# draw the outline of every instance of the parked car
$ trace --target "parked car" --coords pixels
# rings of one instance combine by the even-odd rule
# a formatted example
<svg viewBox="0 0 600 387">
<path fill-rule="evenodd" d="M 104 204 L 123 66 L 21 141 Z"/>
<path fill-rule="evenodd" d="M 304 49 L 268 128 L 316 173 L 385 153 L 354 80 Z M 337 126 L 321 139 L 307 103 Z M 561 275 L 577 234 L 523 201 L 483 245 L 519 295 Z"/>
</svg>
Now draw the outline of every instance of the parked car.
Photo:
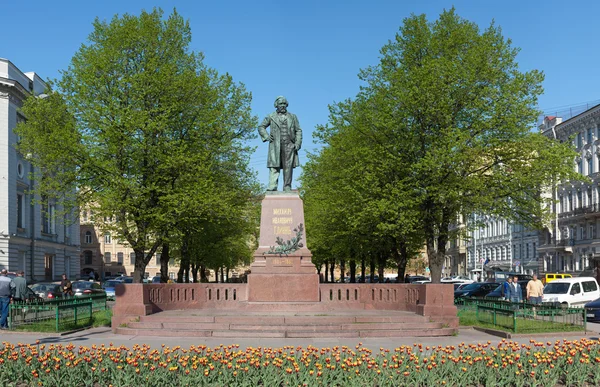
<svg viewBox="0 0 600 387">
<path fill-rule="evenodd" d="M 568 278 L 558 279 L 551 282 L 544 287 L 544 292 L 542 302 L 547 303 L 559 303 L 571 307 L 582 307 L 587 303 L 600 298 L 600 291 L 596 279 L 592 277 L 579 277 L 575 278 Z"/>
<path fill-rule="evenodd" d="M 472 283 L 467 285 L 459 290 L 454 291 L 454 298 L 467 297 L 465 296 L 472 297 L 482 297 L 486 295 L 493 290 L 498 287 L 499 283 L 491 282 L 484 282 L 480 283 Z"/>
<path fill-rule="evenodd" d="M 586 309 L 586 316 L 588 321 L 600 321 L 600 298 L 598 299 L 585 304 L 584 308 Z"/>
<path fill-rule="evenodd" d="M 415 275 L 413 276 L 409 276 L 409 283 L 414 283 L 418 281 L 429 281 L 430 283 L 431 279 L 428 277 L 419 275 Z"/>
<path fill-rule="evenodd" d="M 133 283 L 133 277 L 127 276 L 123 276 L 118 279 L 124 282 L 123 283 L 129 284 L 127 283 Z"/>
<path fill-rule="evenodd" d="M 488 274 L 487 282 L 497 282 L 501 283 L 505 281 L 509 277 L 517 277 L 518 281 L 525 280 L 531 280 L 532 276 L 527 274 L 510 272 L 503 272 L 497 271 L 499 272 L 495 272 Z"/>
<path fill-rule="evenodd" d="M 37 283 L 31 286 L 32 291 L 36 293 L 40 297 L 45 300 L 52 300 L 58 298 L 63 298 L 63 294 L 59 284 L 51 283 Z"/>
<path fill-rule="evenodd" d="M 541 279 L 541 281 L 545 284 L 546 284 L 558 279 L 568 278 L 572 278 L 572 274 L 562 273 L 545 273 Z"/>
<path fill-rule="evenodd" d="M 485 294 L 485 298 L 491 298 L 498 299 L 502 297 L 502 284 L 501 284 L 491 292 L 486 295 Z M 517 282 L 521 288 L 524 301 L 526 298 L 527 292 L 526 288 L 529 281 L 527 280 L 522 280 Z"/>
<path fill-rule="evenodd" d="M 457 276 L 454 276 L 442 278 L 441 281 L 443 283 L 454 283 L 452 284 L 461 283 L 471 283 L 475 282 L 471 279 L 465 276 L 459 276 L 461 275 Z"/>
<path fill-rule="evenodd" d="M 101 295 L 106 295 L 106 292 L 102 288 L 100 284 L 95 282 L 89 281 L 79 280 L 81 281 L 76 281 L 72 283 L 72 288 L 75 296 L 79 296 L 98 295 L 103 294 Z"/>
<path fill-rule="evenodd" d="M 154 284 L 162 282 L 160 280 L 161 277 L 159 276 L 154 276 L 153 278 L 152 276 L 151 283 L 153 283 Z M 349 277 L 347 277 L 348 279 L 349 282 Z"/>
<path fill-rule="evenodd" d="M 115 299 L 116 296 L 115 291 L 115 286 L 118 284 L 124 283 L 125 282 L 119 279 L 115 279 L 113 280 L 105 281 L 102 285 L 102 287 L 106 293 L 107 299 Z"/>
</svg>

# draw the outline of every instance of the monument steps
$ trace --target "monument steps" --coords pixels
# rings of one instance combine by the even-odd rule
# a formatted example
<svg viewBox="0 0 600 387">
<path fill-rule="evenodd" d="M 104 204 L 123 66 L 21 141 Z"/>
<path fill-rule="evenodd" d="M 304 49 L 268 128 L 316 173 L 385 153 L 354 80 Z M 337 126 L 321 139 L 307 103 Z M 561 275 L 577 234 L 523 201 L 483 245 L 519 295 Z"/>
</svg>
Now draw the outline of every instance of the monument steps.
<svg viewBox="0 0 600 387">
<path fill-rule="evenodd" d="M 116 333 L 140 336 L 246 338 L 250 336 L 260 338 L 331 338 L 404 337 L 446 336 L 455 333 L 455 329 L 445 327 L 442 323 L 429 321 L 426 317 L 407 312 L 378 311 L 346 312 L 330 312 L 330 314 L 281 314 L 259 315 L 248 313 L 225 314 L 221 311 L 201 316 L 190 315 L 184 311 L 168 311 L 140 317 L 140 321 L 129 322 L 126 327 L 118 327 Z"/>
</svg>

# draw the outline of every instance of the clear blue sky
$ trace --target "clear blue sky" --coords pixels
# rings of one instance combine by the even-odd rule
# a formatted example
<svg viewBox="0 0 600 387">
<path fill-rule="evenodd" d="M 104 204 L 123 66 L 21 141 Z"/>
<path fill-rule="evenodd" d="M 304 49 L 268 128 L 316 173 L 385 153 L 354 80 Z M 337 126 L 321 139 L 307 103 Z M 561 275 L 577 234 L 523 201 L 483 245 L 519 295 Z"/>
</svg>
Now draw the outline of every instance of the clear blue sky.
<svg viewBox="0 0 600 387">
<path fill-rule="evenodd" d="M 35 71 L 45 79 L 58 78 L 60 70 L 67 67 L 74 53 L 91 32 L 94 18 L 109 20 L 113 15 L 126 13 L 137 14 L 143 9 L 162 8 L 168 14 L 175 7 L 182 16 L 190 21 L 193 36 L 192 50 L 205 52 L 207 64 L 222 72 L 229 72 L 236 80 L 244 83 L 253 94 L 252 111 L 261 118 L 273 110 L 275 96 L 285 95 L 290 103 L 289 110 L 298 116 L 306 138 L 300 154 L 301 162 L 306 161 L 306 152 L 317 148 L 310 137 L 314 126 L 327 122 L 328 104 L 355 96 L 360 84 L 357 78 L 358 69 L 377 63 L 380 49 L 396 33 L 404 18 L 412 14 L 424 13 L 433 21 L 444 8 L 455 6 L 460 17 L 474 21 L 484 28 L 494 19 L 516 46 L 522 49 L 518 59 L 523 70 L 538 69 L 545 72 L 545 93 L 540 99 L 540 108 L 549 114 L 600 99 L 598 32 L 600 1 L 477 0 L 463 1 L 392 0 L 280 1 L 245 0 L 225 1 L 168 1 L 112 0 L 96 1 L 36 0 L 25 2 L 1 0 L 3 37 L 0 41 L 0 56 L 10 60 L 23 71 Z M 267 182 L 266 145 L 257 140 L 252 143 L 259 147 L 250 161 L 263 185 Z"/>
</svg>

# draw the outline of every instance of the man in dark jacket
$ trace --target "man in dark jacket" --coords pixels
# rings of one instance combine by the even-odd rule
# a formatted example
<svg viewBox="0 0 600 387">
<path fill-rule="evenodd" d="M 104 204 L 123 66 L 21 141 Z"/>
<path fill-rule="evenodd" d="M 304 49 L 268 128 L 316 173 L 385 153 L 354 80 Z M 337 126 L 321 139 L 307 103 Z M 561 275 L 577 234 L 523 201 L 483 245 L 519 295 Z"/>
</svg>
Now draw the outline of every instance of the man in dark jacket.
<svg viewBox="0 0 600 387">
<path fill-rule="evenodd" d="M 0 329 L 8 329 L 8 322 L 9 306 L 12 296 L 14 292 L 15 286 L 14 282 L 7 275 L 7 270 L 3 268 L 0 272 L 0 309 L 1 313 L 0 318 Z"/>
<path fill-rule="evenodd" d="M 72 283 L 68 279 L 65 273 L 62 276 L 62 280 L 60 286 L 64 296 L 66 297 L 74 295 L 73 294 L 72 287 Z"/>
</svg>

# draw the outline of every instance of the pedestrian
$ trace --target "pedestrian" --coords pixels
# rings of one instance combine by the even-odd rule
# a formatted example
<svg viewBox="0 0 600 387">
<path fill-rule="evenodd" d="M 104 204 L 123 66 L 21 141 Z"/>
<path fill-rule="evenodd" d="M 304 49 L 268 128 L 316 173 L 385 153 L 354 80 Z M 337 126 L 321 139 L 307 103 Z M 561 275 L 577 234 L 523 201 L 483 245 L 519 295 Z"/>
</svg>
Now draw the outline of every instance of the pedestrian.
<svg viewBox="0 0 600 387">
<path fill-rule="evenodd" d="M 510 289 L 512 282 L 512 277 L 509 276 L 506 280 L 502 285 L 501 294 L 501 298 L 504 300 L 509 301 L 510 299 L 510 293 L 511 289 Z"/>
<path fill-rule="evenodd" d="M 72 285 L 71 281 L 69 281 L 66 274 L 62 274 L 62 280 L 60 285 L 64 296 L 67 297 L 69 296 L 73 296 Z"/>
<path fill-rule="evenodd" d="M 13 301 L 25 301 L 27 297 L 27 282 L 24 276 L 24 271 L 20 270 L 22 271 L 17 272 L 17 277 L 14 278 L 13 281 L 15 285 L 14 297 Z"/>
<path fill-rule="evenodd" d="M 4 330 L 8 329 L 8 324 L 9 306 L 13 293 L 14 293 L 15 285 L 11 278 L 7 276 L 7 270 L 3 268 L 0 272 L 0 329 Z"/>
<path fill-rule="evenodd" d="M 513 303 L 521 303 L 523 300 L 522 290 L 519 284 L 518 283 L 518 278 L 519 277 L 515 276 L 509 288 L 510 288 L 509 300 Z"/>
<path fill-rule="evenodd" d="M 536 304 L 542 304 L 543 293 L 544 287 L 542 282 L 538 278 L 537 274 L 533 274 L 533 279 L 529 281 L 526 288 L 527 292 L 527 299 L 529 303 Z"/>
</svg>

